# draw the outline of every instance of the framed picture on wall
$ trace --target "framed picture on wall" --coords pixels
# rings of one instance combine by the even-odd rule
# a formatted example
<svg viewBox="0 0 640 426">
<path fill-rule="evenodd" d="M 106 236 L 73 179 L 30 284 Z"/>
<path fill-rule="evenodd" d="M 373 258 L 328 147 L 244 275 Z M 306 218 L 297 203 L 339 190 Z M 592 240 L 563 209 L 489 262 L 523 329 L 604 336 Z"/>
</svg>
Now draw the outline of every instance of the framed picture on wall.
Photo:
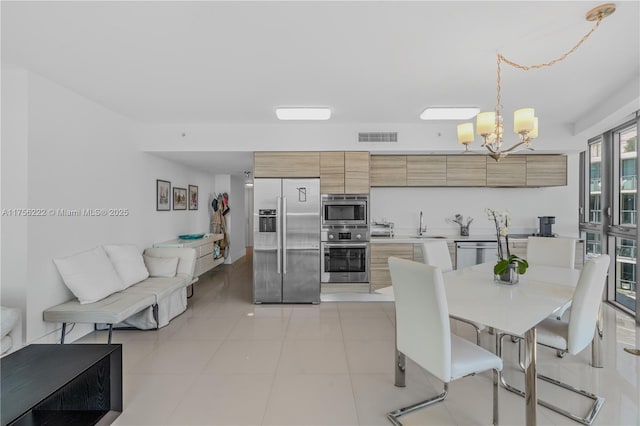
<svg viewBox="0 0 640 426">
<path fill-rule="evenodd" d="M 157 193 L 156 202 L 156 211 L 171 211 L 171 182 L 162 180 L 156 180 L 156 195 Z"/>
<path fill-rule="evenodd" d="M 174 187 L 173 190 L 173 210 L 187 210 L 187 189 Z"/>
<path fill-rule="evenodd" d="M 192 185 L 188 185 L 188 192 L 189 196 L 188 209 L 191 210 L 198 210 L 198 186 Z"/>
</svg>

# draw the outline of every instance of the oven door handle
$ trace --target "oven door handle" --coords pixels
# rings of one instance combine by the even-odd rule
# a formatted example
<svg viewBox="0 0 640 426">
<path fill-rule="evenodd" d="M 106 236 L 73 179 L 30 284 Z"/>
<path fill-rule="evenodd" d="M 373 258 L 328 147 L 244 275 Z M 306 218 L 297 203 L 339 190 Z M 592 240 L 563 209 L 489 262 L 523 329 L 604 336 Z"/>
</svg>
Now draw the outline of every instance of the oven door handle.
<svg viewBox="0 0 640 426">
<path fill-rule="evenodd" d="M 368 246 L 368 243 L 323 243 L 324 247 L 329 248 L 346 248 L 344 247 L 353 248 L 365 248 L 365 250 Z"/>
</svg>

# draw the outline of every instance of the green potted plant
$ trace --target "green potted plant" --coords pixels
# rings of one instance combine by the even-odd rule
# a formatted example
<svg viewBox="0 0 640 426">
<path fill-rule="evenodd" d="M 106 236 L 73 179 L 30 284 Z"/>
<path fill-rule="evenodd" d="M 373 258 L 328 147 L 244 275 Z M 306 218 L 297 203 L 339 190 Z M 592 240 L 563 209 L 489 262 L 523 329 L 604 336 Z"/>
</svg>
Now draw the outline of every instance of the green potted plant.
<svg viewBox="0 0 640 426">
<path fill-rule="evenodd" d="M 528 263 L 525 259 L 510 253 L 508 238 L 509 232 L 509 225 L 510 217 L 508 211 L 501 212 L 496 209 L 487 208 L 486 210 L 489 220 L 493 221 L 495 225 L 498 245 L 498 260 L 493 270 L 495 278 L 498 281 L 514 284 L 518 282 L 519 275 L 525 273 L 528 267 Z M 506 250 L 503 249 L 503 237 Z"/>
</svg>

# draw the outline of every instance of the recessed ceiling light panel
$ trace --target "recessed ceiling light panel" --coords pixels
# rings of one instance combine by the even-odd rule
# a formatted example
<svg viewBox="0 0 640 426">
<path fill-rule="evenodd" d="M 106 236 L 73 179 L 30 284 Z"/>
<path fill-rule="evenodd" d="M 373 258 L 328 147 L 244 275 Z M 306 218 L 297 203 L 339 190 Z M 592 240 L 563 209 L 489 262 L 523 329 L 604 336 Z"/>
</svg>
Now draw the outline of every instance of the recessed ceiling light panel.
<svg viewBox="0 0 640 426">
<path fill-rule="evenodd" d="M 276 115 L 279 120 L 328 120 L 331 116 L 331 109 L 324 107 L 286 107 L 282 108 L 276 108 Z"/>
<path fill-rule="evenodd" d="M 428 107 L 421 113 L 420 118 L 423 120 L 463 120 L 472 118 L 480 112 L 479 108 L 473 107 Z"/>
</svg>

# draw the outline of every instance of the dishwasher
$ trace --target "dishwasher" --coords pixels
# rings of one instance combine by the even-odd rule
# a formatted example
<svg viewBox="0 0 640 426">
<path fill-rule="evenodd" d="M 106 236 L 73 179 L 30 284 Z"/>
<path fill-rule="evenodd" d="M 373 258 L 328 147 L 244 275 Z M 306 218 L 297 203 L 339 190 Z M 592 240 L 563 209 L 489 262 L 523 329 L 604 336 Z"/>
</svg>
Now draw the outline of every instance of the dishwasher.
<svg viewBox="0 0 640 426">
<path fill-rule="evenodd" d="M 479 241 L 467 242 L 456 242 L 456 269 L 460 269 L 482 263 L 489 262 L 497 262 L 498 258 L 498 246 L 496 241 Z"/>
</svg>

